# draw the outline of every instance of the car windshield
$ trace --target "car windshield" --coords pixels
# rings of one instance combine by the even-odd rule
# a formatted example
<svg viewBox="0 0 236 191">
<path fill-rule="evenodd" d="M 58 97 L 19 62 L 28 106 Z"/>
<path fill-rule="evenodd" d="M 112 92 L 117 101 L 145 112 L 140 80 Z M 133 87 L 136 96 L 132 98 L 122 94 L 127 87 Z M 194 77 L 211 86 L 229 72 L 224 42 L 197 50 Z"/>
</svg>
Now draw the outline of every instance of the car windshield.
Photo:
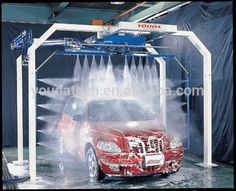
<svg viewBox="0 0 236 191">
<path fill-rule="evenodd" d="M 155 114 L 145 105 L 133 100 L 102 100 L 100 101 L 93 101 L 89 103 L 88 108 L 88 120 L 92 122 L 117 121 L 140 121 L 151 120 L 155 119 Z"/>
</svg>

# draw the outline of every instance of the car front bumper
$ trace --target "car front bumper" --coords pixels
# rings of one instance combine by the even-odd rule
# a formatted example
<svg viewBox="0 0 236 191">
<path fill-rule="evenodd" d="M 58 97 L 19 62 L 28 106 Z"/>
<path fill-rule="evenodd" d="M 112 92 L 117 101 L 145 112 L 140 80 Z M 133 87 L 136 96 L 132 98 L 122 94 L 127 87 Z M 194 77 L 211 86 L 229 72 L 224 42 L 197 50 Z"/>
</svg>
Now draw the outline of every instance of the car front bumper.
<svg viewBox="0 0 236 191">
<path fill-rule="evenodd" d="M 153 155 L 151 154 L 145 154 L 127 153 L 115 154 L 103 153 L 99 153 L 98 158 L 98 160 L 100 167 L 105 174 L 112 176 L 129 176 L 146 175 L 164 173 L 170 173 L 178 171 L 181 165 L 183 157 L 183 148 L 174 151 L 170 150 L 163 152 L 164 157 L 164 161 L 162 165 L 153 165 L 147 166 L 145 162 L 145 155 Z"/>
</svg>

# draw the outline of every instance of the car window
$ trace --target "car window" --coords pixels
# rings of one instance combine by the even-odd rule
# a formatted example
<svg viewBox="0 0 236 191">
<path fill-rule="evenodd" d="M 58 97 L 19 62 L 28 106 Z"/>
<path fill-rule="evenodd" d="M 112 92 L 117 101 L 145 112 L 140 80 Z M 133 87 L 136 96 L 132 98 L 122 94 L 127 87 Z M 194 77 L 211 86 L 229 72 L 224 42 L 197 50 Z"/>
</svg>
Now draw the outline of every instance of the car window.
<svg viewBox="0 0 236 191">
<path fill-rule="evenodd" d="M 94 101 L 89 103 L 88 112 L 88 120 L 91 121 L 95 122 L 110 121 L 139 121 L 155 119 L 156 116 L 155 116 L 154 112 L 150 110 L 147 106 L 138 102 L 131 100 L 106 100 L 104 101 Z"/>
<path fill-rule="evenodd" d="M 70 100 L 68 101 L 65 109 L 65 113 L 70 116 L 73 117 L 75 115 L 81 114 L 79 115 L 81 115 L 83 111 L 84 105 L 83 101 L 77 98 L 71 97 L 73 98 L 68 99 Z"/>
</svg>

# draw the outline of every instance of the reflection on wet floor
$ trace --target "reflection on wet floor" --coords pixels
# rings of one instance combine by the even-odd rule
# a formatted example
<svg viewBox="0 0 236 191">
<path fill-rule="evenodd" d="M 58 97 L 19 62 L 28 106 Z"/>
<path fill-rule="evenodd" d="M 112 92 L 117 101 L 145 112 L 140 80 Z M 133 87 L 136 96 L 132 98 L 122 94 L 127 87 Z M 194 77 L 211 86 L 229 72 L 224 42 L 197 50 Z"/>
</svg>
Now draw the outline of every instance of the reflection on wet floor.
<svg viewBox="0 0 236 191">
<path fill-rule="evenodd" d="M 196 162 L 199 162 L 199 157 L 198 159 L 190 154 L 186 154 L 182 166 L 178 172 L 165 177 L 158 175 L 149 176 L 143 177 L 123 178 L 119 177 L 106 177 L 105 180 L 98 182 L 91 182 L 88 177 L 84 163 L 81 163 L 68 156 L 63 157 L 64 162 L 54 162 L 46 160 L 38 159 L 37 164 L 37 183 L 25 182 L 18 185 L 20 189 L 29 188 L 81 188 L 79 189 L 87 188 L 85 189 L 94 188 L 104 188 L 106 189 L 117 188 L 121 189 L 126 188 L 233 188 L 233 166 L 228 165 L 220 164 L 216 167 L 210 168 L 205 168 L 195 165 Z M 9 149 L 5 148 L 4 151 L 9 161 L 16 159 L 16 149 Z"/>
</svg>

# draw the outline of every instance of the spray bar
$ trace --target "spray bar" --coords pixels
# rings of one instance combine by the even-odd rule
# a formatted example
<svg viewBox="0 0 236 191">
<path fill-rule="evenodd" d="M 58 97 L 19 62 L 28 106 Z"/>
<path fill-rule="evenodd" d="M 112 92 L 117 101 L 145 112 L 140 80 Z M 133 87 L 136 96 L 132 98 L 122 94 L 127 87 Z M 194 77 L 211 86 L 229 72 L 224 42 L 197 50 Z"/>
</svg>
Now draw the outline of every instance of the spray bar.
<svg viewBox="0 0 236 191">
<path fill-rule="evenodd" d="M 82 46 L 96 46 L 111 47 L 127 47 L 142 48 L 164 48 L 168 49 L 170 47 L 160 46 L 149 46 L 137 45 L 133 45 L 117 44 L 89 44 L 81 43 Z"/>
<path fill-rule="evenodd" d="M 176 56 L 172 54 L 152 54 L 138 53 L 126 53 L 123 55 L 128 56 L 133 56 L 146 57 L 150 57 L 154 58 L 155 57 L 170 58 L 174 58 Z"/>
<path fill-rule="evenodd" d="M 54 54 L 57 55 L 93 55 L 106 56 L 110 56 L 114 54 L 112 53 L 103 52 L 97 51 L 82 51 L 84 52 L 80 51 L 76 51 L 78 52 L 72 51 L 58 51 Z"/>
<path fill-rule="evenodd" d="M 170 47 L 162 46 L 153 46 L 135 45 L 119 44 L 99 44 L 101 43 L 97 44 L 93 43 L 94 44 L 86 43 L 80 43 L 78 42 L 79 45 L 78 46 L 74 46 L 73 44 L 73 48 L 81 48 L 81 46 L 93 46 L 110 47 L 125 47 L 130 48 L 128 47 L 139 48 L 163 48 L 167 49 Z M 56 39 L 54 40 L 48 40 L 43 43 L 42 46 L 53 46 L 60 45 L 62 46 L 67 45 L 67 46 L 70 44 L 66 43 L 65 39 Z M 33 39 L 36 40 L 38 39 Z"/>
<path fill-rule="evenodd" d="M 115 53 L 102 52 L 96 51 L 79 51 L 75 52 L 71 51 L 58 51 L 54 54 L 57 55 L 92 55 L 107 56 L 118 55 L 131 56 L 152 57 L 158 57 L 169 58 L 173 58 L 176 56 L 172 54 L 156 54 L 140 53 L 125 53 L 121 54 Z"/>
</svg>

